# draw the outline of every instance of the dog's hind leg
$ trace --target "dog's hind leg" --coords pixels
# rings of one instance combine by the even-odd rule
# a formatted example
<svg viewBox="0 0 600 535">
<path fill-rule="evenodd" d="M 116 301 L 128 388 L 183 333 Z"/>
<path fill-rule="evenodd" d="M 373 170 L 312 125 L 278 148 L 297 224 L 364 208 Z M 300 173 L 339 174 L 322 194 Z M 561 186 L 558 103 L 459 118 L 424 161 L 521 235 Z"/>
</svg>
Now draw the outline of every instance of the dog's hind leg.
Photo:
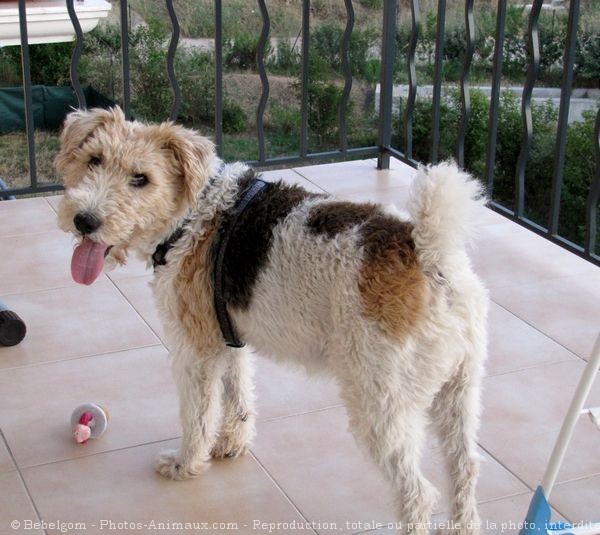
<svg viewBox="0 0 600 535">
<path fill-rule="evenodd" d="M 475 492 L 479 468 L 479 457 L 475 438 L 478 425 L 479 407 L 479 399 L 478 395 L 481 372 L 481 366 L 476 361 L 467 359 L 459 367 L 455 374 L 441 389 L 435 397 L 431 410 L 432 416 L 439 429 L 442 445 L 450 471 L 452 494 L 452 532 L 465 535 L 475 533 L 479 522 Z"/>
<path fill-rule="evenodd" d="M 357 358 L 343 364 L 344 369 L 339 371 L 341 394 L 345 401 L 350 420 L 350 428 L 358 443 L 366 446 L 373 459 L 393 488 L 397 512 L 402 523 L 402 532 L 423 535 L 428 534 L 431 515 L 438 495 L 437 491 L 422 473 L 419 465 L 427 418 L 427 396 L 413 388 L 407 379 L 402 380 L 399 373 L 395 373 L 392 355 L 371 355 L 365 359 Z"/>
<path fill-rule="evenodd" d="M 156 461 L 156 470 L 162 475 L 170 479 L 181 480 L 199 475 L 208 465 L 210 454 L 216 440 L 221 416 L 221 404 L 222 378 L 225 371 L 227 352 L 222 350 L 207 354 L 198 354 L 190 349 L 173 355 L 173 368 L 180 399 L 180 415 L 183 433 L 180 451 L 168 450 L 161 453 Z"/>
<path fill-rule="evenodd" d="M 212 452 L 213 456 L 218 458 L 229 457 L 236 457 L 246 452 L 254 435 L 254 425 L 255 417 L 253 383 L 253 362 L 251 354 L 246 349 L 232 349 L 228 357 L 227 368 L 223 377 L 223 403 L 224 409 L 222 427 L 218 438 Z"/>
</svg>

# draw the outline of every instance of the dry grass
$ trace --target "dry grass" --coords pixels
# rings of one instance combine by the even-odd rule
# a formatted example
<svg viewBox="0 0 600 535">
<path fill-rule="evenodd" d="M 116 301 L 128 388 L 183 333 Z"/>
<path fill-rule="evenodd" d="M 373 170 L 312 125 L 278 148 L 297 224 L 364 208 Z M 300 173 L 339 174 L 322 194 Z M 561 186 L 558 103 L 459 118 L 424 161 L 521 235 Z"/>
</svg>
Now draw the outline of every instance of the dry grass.
<svg viewBox="0 0 600 535">
<path fill-rule="evenodd" d="M 27 137 L 25 133 L 19 132 L 0 136 L 0 176 L 11 188 L 25 187 L 30 184 Z M 38 131 L 34 134 L 35 141 L 37 174 L 39 183 L 54 183 L 58 181 L 53 165 L 54 158 L 59 148 L 58 133 Z"/>
</svg>

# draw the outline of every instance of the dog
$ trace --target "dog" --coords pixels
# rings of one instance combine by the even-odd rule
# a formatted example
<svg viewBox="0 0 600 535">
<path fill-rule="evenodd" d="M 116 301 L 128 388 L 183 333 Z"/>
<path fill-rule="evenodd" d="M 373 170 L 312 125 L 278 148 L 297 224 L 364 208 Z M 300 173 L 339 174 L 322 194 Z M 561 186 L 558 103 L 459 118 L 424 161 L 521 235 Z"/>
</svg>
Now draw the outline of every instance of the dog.
<svg viewBox="0 0 600 535">
<path fill-rule="evenodd" d="M 55 167 L 64 178 L 65 193 L 59 208 L 59 226 L 77 238 L 71 268 L 75 281 L 90 285 L 104 269 L 123 263 L 131 251 L 154 266 L 153 292 L 164 324 L 179 396 L 183 436 L 180 450 L 161 452 L 155 469 L 166 478 L 179 480 L 200 475 L 212 458 L 235 457 L 246 452 L 254 435 L 255 416 L 251 357 L 239 341 L 278 361 L 300 363 L 309 370 L 326 372 L 336 378 L 355 440 L 367 450 L 393 489 L 393 499 L 399 518 L 416 533 L 425 534 L 438 492 L 422 473 L 418 462 L 430 420 L 439 431 L 452 479 L 452 520 L 456 533 L 472 533 L 478 520 L 475 495 L 478 466 L 476 439 L 479 415 L 479 392 L 486 352 L 487 291 L 473 271 L 466 251 L 479 209 L 485 202 L 480 185 L 450 163 L 420 169 L 412 185 L 408 219 L 378 204 L 345 202 L 282 183 L 260 184 L 255 172 L 243 163 L 224 164 L 215 154 L 213 143 L 196 132 L 171 123 L 151 124 L 126 120 L 120 108 L 73 111 L 65 120 Z"/>
</svg>

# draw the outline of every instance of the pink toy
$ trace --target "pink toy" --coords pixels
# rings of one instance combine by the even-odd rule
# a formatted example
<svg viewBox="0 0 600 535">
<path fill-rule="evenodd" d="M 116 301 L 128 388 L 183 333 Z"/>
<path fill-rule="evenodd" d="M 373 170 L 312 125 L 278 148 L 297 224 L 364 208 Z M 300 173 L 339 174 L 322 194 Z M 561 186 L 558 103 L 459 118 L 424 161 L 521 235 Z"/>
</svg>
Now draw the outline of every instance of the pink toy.
<svg viewBox="0 0 600 535">
<path fill-rule="evenodd" d="M 72 412 L 71 421 L 72 434 L 76 442 L 81 444 L 86 442 L 91 438 L 99 438 L 106 430 L 108 422 L 108 412 L 101 406 L 91 403 L 87 403 L 79 406 Z"/>
</svg>

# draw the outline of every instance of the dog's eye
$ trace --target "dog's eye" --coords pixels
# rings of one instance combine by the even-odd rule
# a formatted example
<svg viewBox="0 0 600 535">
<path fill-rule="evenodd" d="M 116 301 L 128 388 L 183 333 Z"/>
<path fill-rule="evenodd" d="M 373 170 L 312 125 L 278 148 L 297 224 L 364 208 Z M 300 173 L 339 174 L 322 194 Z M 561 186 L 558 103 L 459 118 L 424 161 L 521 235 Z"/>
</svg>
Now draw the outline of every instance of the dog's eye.
<svg viewBox="0 0 600 535">
<path fill-rule="evenodd" d="M 149 182 L 148 177 L 144 174 L 139 173 L 141 174 L 136 174 L 130 182 L 130 185 L 138 188 L 146 186 Z"/>
<path fill-rule="evenodd" d="M 100 156 L 93 156 L 95 157 L 91 157 L 88 163 L 88 166 L 91 167 L 97 166 L 101 164 L 102 162 L 102 157 Z"/>
</svg>

